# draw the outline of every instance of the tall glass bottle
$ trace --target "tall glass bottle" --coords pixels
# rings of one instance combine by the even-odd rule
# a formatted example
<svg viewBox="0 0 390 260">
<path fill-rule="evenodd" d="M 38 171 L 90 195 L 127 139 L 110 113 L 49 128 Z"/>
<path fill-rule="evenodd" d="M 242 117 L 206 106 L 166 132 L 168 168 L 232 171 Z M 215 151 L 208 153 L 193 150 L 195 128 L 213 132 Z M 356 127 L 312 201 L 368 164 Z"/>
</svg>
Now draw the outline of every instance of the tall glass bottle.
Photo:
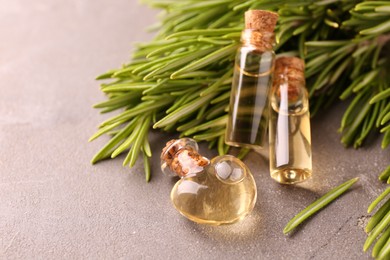
<svg viewBox="0 0 390 260">
<path fill-rule="evenodd" d="M 273 49 L 274 41 L 274 29 L 277 21 L 278 15 L 272 12 L 260 10 L 250 10 L 245 13 L 245 29 L 242 33 L 241 38 L 242 45 L 238 50 L 236 55 L 234 73 L 231 92 L 228 123 L 225 137 L 225 141 L 228 145 L 258 149 L 262 147 L 265 143 L 269 114 L 269 99 L 268 101 L 269 90 L 272 85 L 272 77 L 274 65 L 274 53 Z"/>
<path fill-rule="evenodd" d="M 294 57 L 281 57 L 276 60 L 275 65 L 274 81 L 271 93 L 271 108 L 269 128 L 270 168 L 271 177 L 281 183 L 290 184 L 300 182 L 310 178 L 312 171 L 310 120 L 308 94 L 305 86 L 304 67 L 304 63 L 301 59 Z"/>
</svg>

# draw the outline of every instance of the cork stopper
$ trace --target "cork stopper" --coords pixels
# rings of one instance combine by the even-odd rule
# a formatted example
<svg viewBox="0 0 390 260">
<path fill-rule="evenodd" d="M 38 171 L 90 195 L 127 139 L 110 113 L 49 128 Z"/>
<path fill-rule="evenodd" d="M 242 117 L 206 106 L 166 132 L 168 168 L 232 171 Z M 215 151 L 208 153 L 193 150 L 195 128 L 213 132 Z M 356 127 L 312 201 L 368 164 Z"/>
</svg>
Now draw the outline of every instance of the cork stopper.
<svg viewBox="0 0 390 260">
<path fill-rule="evenodd" d="M 202 171 L 204 167 L 209 164 L 209 160 L 198 153 L 198 148 L 197 143 L 193 140 L 189 138 L 184 138 L 180 139 L 174 139 L 169 141 L 163 149 L 161 155 L 161 167 L 163 172 L 167 173 L 171 175 L 176 175 L 182 177 L 190 173 L 194 173 Z"/>
<path fill-rule="evenodd" d="M 303 60 L 297 57 L 290 57 L 284 56 L 286 57 L 278 57 L 275 62 L 275 71 L 281 72 L 287 70 L 292 70 L 296 72 L 294 73 L 303 73 L 305 68 L 305 65 Z"/>
<path fill-rule="evenodd" d="M 280 57 L 275 60 L 274 83 L 274 87 L 278 88 L 277 94 L 280 98 L 280 92 L 279 86 L 286 83 L 288 84 L 288 97 L 289 101 L 295 101 L 299 98 L 302 93 L 302 87 L 305 83 L 305 78 L 304 73 L 305 65 L 303 60 L 299 58 L 295 57 Z"/>
<path fill-rule="evenodd" d="M 258 31 L 265 32 L 273 33 L 278 19 L 278 14 L 277 14 L 273 12 L 261 10 L 250 10 L 246 12 L 245 13 L 245 29 L 250 29 Z"/>
</svg>

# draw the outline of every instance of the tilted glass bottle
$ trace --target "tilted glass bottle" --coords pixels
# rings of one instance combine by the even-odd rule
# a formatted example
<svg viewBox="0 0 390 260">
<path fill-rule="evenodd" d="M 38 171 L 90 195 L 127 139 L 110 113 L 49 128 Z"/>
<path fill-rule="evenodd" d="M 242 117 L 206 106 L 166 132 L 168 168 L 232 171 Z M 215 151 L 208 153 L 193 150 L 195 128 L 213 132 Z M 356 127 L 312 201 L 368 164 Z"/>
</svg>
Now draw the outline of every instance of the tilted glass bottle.
<svg viewBox="0 0 390 260">
<path fill-rule="evenodd" d="M 230 102 L 228 122 L 225 137 L 225 141 L 228 145 L 258 149 L 265 144 L 269 113 L 269 101 L 268 99 L 269 91 L 272 85 L 272 77 L 274 65 L 274 53 L 273 49 L 274 41 L 274 29 L 277 21 L 278 15 L 272 12 L 259 10 L 250 10 L 245 13 L 245 29 L 242 33 L 241 39 L 242 45 L 238 50 L 236 55 Z"/>
<path fill-rule="evenodd" d="M 218 225 L 234 223 L 242 219 L 251 212 L 255 204 L 257 196 L 256 184 L 250 171 L 241 160 L 233 156 L 227 155 L 214 157 L 211 161 L 199 154 L 197 144 L 193 139 L 186 138 L 176 140 L 172 140 L 167 143 L 161 154 L 161 168 L 164 173 L 181 177 L 181 179 L 176 183 L 171 192 L 171 199 L 175 207 L 182 215 L 195 222 L 202 224 Z"/>
<path fill-rule="evenodd" d="M 272 178 L 281 183 L 291 184 L 303 181 L 309 178 L 312 173 L 312 160 L 311 145 L 310 122 L 308 95 L 305 85 L 304 68 L 304 63 L 301 59 L 294 57 L 281 57 L 276 60 L 275 65 L 274 81 L 271 93 L 271 109 L 269 125 L 270 170 Z"/>
</svg>

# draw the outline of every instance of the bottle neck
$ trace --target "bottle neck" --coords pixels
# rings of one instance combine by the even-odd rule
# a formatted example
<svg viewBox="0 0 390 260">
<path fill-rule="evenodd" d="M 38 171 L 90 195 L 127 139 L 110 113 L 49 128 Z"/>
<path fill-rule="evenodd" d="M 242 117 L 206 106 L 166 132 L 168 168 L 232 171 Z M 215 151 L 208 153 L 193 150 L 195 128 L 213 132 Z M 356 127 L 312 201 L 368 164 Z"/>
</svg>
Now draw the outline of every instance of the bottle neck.
<svg viewBox="0 0 390 260">
<path fill-rule="evenodd" d="M 172 140 L 168 142 L 161 155 L 162 164 L 162 168 L 163 172 L 172 175 L 176 175 L 182 177 L 199 172 L 203 171 L 204 169 L 210 162 L 208 159 L 202 156 L 198 152 L 198 147 L 195 141 L 191 139 L 187 138 L 176 140 Z"/>
<path fill-rule="evenodd" d="M 286 69 L 282 72 L 277 72 L 274 78 L 273 83 L 275 93 L 280 100 L 285 100 L 289 104 L 293 104 L 297 102 L 307 98 L 307 91 L 305 85 L 305 78 L 303 72 L 296 71 L 291 69 Z"/>
<path fill-rule="evenodd" d="M 252 46 L 261 51 L 269 51 L 273 50 L 275 40 L 274 39 L 274 33 L 266 32 L 259 31 L 251 29 L 244 29 L 241 34 L 241 41 L 243 45 L 248 45 Z"/>
</svg>

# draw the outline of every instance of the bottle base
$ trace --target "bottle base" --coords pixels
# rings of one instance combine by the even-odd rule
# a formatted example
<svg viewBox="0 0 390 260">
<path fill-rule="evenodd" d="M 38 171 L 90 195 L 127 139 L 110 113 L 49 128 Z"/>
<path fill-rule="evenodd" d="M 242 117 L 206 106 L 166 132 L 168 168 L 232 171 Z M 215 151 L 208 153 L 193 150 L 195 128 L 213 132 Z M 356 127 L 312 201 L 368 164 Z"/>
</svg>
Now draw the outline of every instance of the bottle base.
<svg viewBox="0 0 390 260">
<path fill-rule="evenodd" d="M 284 184 L 293 184 L 297 183 L 302 182 L 310 178 L 312 174 L 312 171 L 308 169 L 302 169 L 287 168 L 283 169 L 278 169 L 271 172 L 271 177 L 278 182 Z"/>
<path fill-rule="evenodd" d="M 224 221 L 220 220 L 209 220 L 205 219 L 197 218 L 193 216 L 185 214 L 179 211 L 181 214 L 182 215 L 188 219 L 196 223 L 204 225 L 216 226 L 229 225 L 234 224 L 241 221 L 247 216 L 249 212 L 238 217 L 234 219 Z"/>
</svg>

